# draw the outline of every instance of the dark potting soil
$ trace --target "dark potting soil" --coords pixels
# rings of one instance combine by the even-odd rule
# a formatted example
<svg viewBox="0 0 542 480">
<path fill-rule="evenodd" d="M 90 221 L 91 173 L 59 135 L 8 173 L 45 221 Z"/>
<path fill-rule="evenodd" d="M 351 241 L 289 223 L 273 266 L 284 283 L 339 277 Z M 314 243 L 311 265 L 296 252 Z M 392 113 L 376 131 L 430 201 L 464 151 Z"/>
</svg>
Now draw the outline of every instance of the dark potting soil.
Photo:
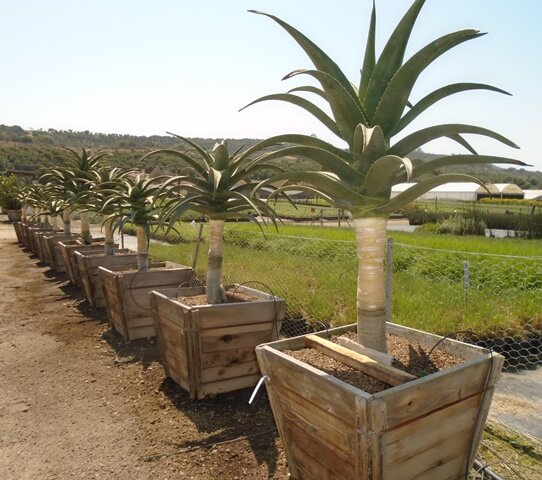
<svg viewBox="0 0 542 480">
<path fill-rule="evenodd" d="M 227 289 L 228 297 L 228 303 L 235 303 L 244 301 L 248 301 L 255 302 L 260 300 L 259 298 L 234 289 Z M 186 306 L 208 305 L 206 294 L 199 294 L 201 295 L 184 296 L 180 296 L 175 299 Z"/>
<path fill-rule="evenodd" d="M 437 348 L 428 356 L 430 348 L 396 335 L 388 334 L 387 339 L 388 354 L 394 358 L 393 365 L 394 367 L 420 377 L 463 363 L 463 358 L 453 356 Z M 305 348 L 298 350 L 286 350 L 285 353 L 356 387 L 368 393 L 373 394 L 391 388 L 391 386 L 364 373 L 348 366 L 312 348 Z M 356 333 L 349 332 L 343 335 L 356 341 Z M 337 337 L 332 337 L 332 341 L 337 342 Z"/>
</svg>

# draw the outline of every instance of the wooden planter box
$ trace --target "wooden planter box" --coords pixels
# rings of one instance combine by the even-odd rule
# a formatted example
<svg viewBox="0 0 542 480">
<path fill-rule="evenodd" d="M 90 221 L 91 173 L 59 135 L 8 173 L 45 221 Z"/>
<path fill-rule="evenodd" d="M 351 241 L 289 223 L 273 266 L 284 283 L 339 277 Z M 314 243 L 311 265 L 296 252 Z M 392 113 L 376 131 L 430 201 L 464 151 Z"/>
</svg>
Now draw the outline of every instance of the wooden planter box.
<svg viewBox="0 0 542 480">
<path fill-rule="evenodd" d="M 255 351 L 255 346 L 278 338 L 286 304 L 283 299 L 242 286 L 235 285 L 238 292 L 252 295 L 262 300 L 256 301 L 239 301 L 226 304 L 189 306 L 183 304 L 175 299 L 180 295 L 185 296 L 205 294 L 205 287 L 183 288 L 151 293 L 151 306 L 156 326 L 158 343 L 162 361 L 166 375 L 190 393 L 191 399 L 201 399 L 207 396 L 237 390 L 255 385 L 260 377 Z"/>
<path fill-rule="evenodd" d="M 14 222 L 13 224 L 14 228 L 17 238 L 17 240 L 19 244 L 23 244 L 24 243 L 24 239 L 23 226 L 22 222 Z"/>
<path fill-rule="evenodd" d="M 105 302 L 98 270 L 99 266 L 112 267 L 129 266 L 137 264 L 137 254 L 128 249 L 120 249 L 113 255 L 106 255 L 103 253 L 74 251 L 74 257 L 78 271 L 82 289 L 86 298 L 93 307 L 97 308 L 101 308 L 105 307 Z"/>
<path fill-rule="evenodd" d="M 127 340 L 152 337 L 156 335 L 156 331 L 151 309 L 149 293 L 154 290 L 176 288 L 190 280 L 192 268 L 169 262 L 164 262 L 159 264 L 152 264 L 149 271 L 143 272 L 128 270 L 124 267 L 99 267 L 99 271 L 108 317 L 112 327 Z"/>
<path fill-rule="evenodd" d="M 58 248 L 58 242 L 63 241 L 75 240 L 79 238 L 77 234 L 65 235 L 63 231 L 51 233 L 46 232 L 39 236 L 41 256 L 42 261 L 58 273 L 62 273 L 65 272 L 64 263 L 60 252 Z"/>
<path fill-rule="evenodd" d="M 504 358 L 479 347 L 448 339 L 438 346 L 448 353 L 465 358 L 465 363 L 391 388 L 376 394 L 369 394 L 282 352 L 304 348 L 306 337 L 297 337 L 259 346 L 256 351 L 262 374 L 266 376 L 266 385 L 277 426 L 283 443 L 292 479 L 299 480 L 341 479 L 372 480 L 463 480 L 473 463 L 493 394 L 494 386 L 501 370 Z M 402 336 L 430 347 L 434 346 L 442 337 L 388 323 L 388 332 Z M 348 330 L 356 330 L 356 325 L 320 332 L 319 337 L 326 338 L 331 334 L 339 335 Z"/>
<path fill-rule="evenodd" d="M 35 238 L 34 233 L 43 232 L 52 232 L 51 227 L 31 226 L 26 230 L 27 242 L 27 246 L 31 252 L 38 254 L 38 247 L 35 242 Z"/>
<path fill-rule="evenodd" d="M 100 253 L 104 253 L 104 245 L 99 243 L 88 245 L 84 245 L 80 240 L 64 240 L 58 242 L 58 248 L 69 280 L 77 287 L 81 288 L 80 276 L 74 256 L 75 251 Z"/>
</svg>

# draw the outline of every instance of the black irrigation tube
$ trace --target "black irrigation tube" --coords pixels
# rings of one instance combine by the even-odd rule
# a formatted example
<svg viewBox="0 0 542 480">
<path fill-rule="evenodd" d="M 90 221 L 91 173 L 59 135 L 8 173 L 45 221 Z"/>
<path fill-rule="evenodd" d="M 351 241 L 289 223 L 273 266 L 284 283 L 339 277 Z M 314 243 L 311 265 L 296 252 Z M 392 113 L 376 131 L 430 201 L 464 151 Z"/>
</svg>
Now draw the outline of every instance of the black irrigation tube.
<svg viewBox="0 0 542 480">
<path fill-rule="evenodd" d="M 474 463 L 477 473 L 479 473 L 483 472 L 484 476 L 491 480 L 505 480 L 500 476 L 491 470 L 488 465 L 484 465 L 480 460 L 476 459 L 475 459 Z"/>
</svg>

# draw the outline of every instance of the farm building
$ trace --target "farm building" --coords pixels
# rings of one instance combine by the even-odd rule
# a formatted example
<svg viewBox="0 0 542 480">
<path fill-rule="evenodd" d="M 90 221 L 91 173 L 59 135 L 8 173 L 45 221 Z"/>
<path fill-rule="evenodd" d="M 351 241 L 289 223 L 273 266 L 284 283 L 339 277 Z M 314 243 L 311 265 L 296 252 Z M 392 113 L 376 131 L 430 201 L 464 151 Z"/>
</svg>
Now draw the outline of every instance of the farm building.
<svg viewBox="0 0 542 480">
<path fill-rule="evenodd" d="M 542 190 L 524 190 L 524 199 L 527 200 L 537 200 L 542 201 Z"/>
<path fill-rule="evenodd" d="M 499 198 L 503 198 L 524 199 L 524 191 L 518 185 L 510 183 L 497 183 L 493 185 L 498 189 L 499 193 Z"/>
<path fill-rule="evenodd" d="M 421 196 L 418 200 L 434 200 L 435 198 L 443 200 L 474 201 L 491 196 L 500 198 L 501 193 L 495 185 L 491 184 L 487 184 L 487 189 L 474 182 L 463 182 L 461 183 L 448 183 L 435 188 Z M 392 198 L 401 192 L 406 190 L 411 187 L 415 183 L 402 183 L 395 185 L 392 189 Z"/>
</svg>

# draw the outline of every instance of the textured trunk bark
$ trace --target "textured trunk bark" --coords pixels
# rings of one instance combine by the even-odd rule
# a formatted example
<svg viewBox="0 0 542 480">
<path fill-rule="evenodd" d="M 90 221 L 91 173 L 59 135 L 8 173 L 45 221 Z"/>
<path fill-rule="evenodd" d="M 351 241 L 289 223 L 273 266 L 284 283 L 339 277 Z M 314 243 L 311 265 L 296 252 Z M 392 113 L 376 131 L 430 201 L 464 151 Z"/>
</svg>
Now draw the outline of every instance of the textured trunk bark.
<svg viewBox="0 0 542 480">
<path fill-rule="evenodd" d="M 114 255 L 114 244 L 112 224 L 113 221 L 114 220 L 110 219 L 105 221 L 104 225 L 105 245 L 105 255 Z"/>
<path fill-rule="evenodd" d="M 21 210 L 21 221 L 26 223 L 27 219 L 26 205 L 22 205 Z"/>
<path fill-rule="evenodd" d="M 56 231 L 58 230 L 58 215 L 57 217 L 56 215 L 51 217 L 53 230 Z"/>
<path fill-rule="evenodd" d="M 63 222 L 64 234 L 67 235 L 71 235 L 71 225 L 70 212 L 68 208 L 67 208 L 63 210 L 63 215 L 62 213 L 63 218 Z"/>
<path fill-rule="evenodd" d="M 223 255 L 223 246 L 224 220 L 217 220 L 209 219 L 209 241 L 208 260 L 207 283 L 206 289 L 207 301 L 210 304 L 218 304 L 223 302 L 223 298 L 221 284 L 221 278 Z"/>
<path fill-rule="evenodd" d="M 387 352 L 386 339 L 386 296 L 384 264 L 386 243 L 386 232 L 387 218 L 373 217 L 369 218 L 354 218 L 354 225 L 357 243 L 357 253 L 359 262 L 358 271 L 357 304 L 358 341 L 365 346 L 385 353 Z"/>
<path fill-rule="evenodd" d="M 148 238 L 144 226 L 136 225 L 137 247 L 137 252 L 138 270 L 142 272 L 148 271 Z"/>
<path fill-rule="evenodd" d="M 84 212 L 80 214 L 81 218 L 81 236 L 85 244 L 91 244 L 92 242 L 92 237 L 90 233 L 90 228 L 88 212 Z"/>
</svg>

